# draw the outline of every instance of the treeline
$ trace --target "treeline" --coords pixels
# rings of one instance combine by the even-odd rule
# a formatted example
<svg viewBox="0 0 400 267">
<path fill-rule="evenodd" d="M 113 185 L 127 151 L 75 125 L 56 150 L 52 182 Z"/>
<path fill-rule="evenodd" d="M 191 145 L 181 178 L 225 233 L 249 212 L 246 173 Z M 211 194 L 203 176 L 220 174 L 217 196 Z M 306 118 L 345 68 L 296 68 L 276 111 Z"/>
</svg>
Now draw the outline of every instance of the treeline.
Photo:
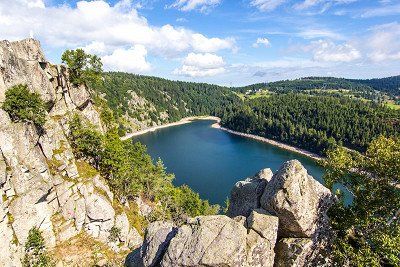
<svg viewBox="0 0 400 267">
<path fill-rule="evenodd" d="M 377 79 L 355 80 L 350 80 L 352 81 L 369 86 L 376 90 L 380 91 L 385 92 L 393 96 L 400 96 L 400 75 L 395 76 Z"/>
<path fill-rule="evenodd" d="M 400 76 L 395 76 L 381 79 L 360 80 L 340 78 L 330 77 L 308 77 L 297 79 L 255 84 L 242 87 L 234 88 L 232 89 L 243 93 L 249 90 L 267 89 L 272 92 L 280 93 L 299 92 L 303 92 L 309 90 L 350 90 L 354 95 L 372 100 L 378 99 L 382 93 L 386 93 L 392 96 L 399 96 L 400 94 L 399 87 L 400 89 Z"/>
<path fill-rule="evenodd" d="M 103 94 L 111 108 L 118 117 L 127 114 L 132 117 L 140 119 L 140 111 L 136 111 L 134 106 L 129 102 L 133 100 L 131 92 L 135 92 L 140 97 L 145 99 L 149 105 L 154 106 L 155 110 L 146 109 L 151 120 L 156 121 L 161 118 L 163 113 L 168 113 L 168 120 L 164 122 L 176 121 L 184 117 L 198 115 L 216 115 L 228 106 L 232 105 L 239 102 L 238 97 L 228 88 L 210 84 L 175 81 L 154 77 L 118 72 L 108 72 L 103 74 L 104 82 L 93 87 L 99 92 Z"/>
<path fill-rule="evenodd" d="M 390 136 L 400 136 L 400 112 L 388 109 L 377 104 L 340 97 L 320 96 L 311 96 L 300 94 L 291 93 L 273 95 L 268 98 L 261 98 L 248 101 L 244 105 L 225 111 L 222 120 L 222 125 L 236 131 L 255 134 L 286 143 L 320 154 L 338 145 L 342 145 L 360 151 L 364 151 L 370 142 L 379 135 Z"/>
</svg>

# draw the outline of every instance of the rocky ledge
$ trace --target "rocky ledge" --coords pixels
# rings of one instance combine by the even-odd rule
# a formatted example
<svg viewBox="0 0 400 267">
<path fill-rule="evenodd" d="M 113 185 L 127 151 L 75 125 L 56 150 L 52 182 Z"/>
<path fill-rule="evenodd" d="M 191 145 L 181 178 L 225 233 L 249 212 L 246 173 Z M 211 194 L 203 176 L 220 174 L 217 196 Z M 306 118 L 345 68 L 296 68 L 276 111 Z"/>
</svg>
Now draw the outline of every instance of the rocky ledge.
<svg viewBox="0 0 400 267">
<path fill-rule="evenodd" d="M 132 267 L 137 266 L 280 266 L 311 266 L 327 264 L 326 259 L 323 255 L 329 235 L 329 223 L 326 213 L 333 201 L 330 191 L 308 174 L 306 170 L 297 159 L 285 163 L 274 175 L 270 169 L 264 169 L 253 177 L 237 183 L 232 190 L 228 215 L 202 216 L 189 219 L 183 226 L 177 226 L 170 222 L 155 222 L 148 227 L 142 246 L 129 254 L 126 260 L 126 266 Z"/>
</svg>

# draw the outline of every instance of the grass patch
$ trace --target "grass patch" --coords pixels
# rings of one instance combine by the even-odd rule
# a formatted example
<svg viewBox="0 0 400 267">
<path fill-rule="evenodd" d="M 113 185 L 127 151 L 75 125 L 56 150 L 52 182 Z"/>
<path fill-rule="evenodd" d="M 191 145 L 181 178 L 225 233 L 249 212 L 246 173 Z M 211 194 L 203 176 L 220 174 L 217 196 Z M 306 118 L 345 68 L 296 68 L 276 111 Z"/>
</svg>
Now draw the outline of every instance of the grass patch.
<svg viewBox="0 0 400 267">
<path fill-rule="evenodd" d="M 101 242 L 96 240 L 85 232 L 81 232 L 81 233 L 70 239 L 66 241 L 57 244 L 57 246 L 50 251 L 51 255 L 58 261 L 61 260 L 68 266 L 95 266 L 101 259 L 106 259 L 108 266 L 123 266 L 124 261 L 128 251 L 121 251 L 121 253 L 117 253 L 113 251 L 105 244 Z"/>
<path fill-rule="evenodd" d="M 395 103 L 393 102 L 395 101 L 387 101 L 385 104 L 388 108 L 396 110 L 400 110 L 400 105 Z"/>
<path fill-rule="evenodd" d="M 92 178 L 98 174 L 100 173 L 93 167 L 88 163 L 82 160 L 77 160 L 76 163 L 77 168 L 80 176 L 82 177 L 80 178 Z"/>
</svg>

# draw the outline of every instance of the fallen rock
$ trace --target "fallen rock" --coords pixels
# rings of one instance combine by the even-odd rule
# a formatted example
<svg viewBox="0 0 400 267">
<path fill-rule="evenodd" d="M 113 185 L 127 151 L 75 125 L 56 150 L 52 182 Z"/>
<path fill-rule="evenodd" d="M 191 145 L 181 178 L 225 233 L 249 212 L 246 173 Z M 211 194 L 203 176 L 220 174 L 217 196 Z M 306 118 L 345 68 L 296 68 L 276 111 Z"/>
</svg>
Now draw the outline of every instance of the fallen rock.
<svg viewBox="0 0 400 267">
<path fill-rule="evenodd" d="M 292 160 L 283 164 L 279 171 L 275 173 L 265 189 L 261 199 L 261 207 L 273 215 L 279 217 L 279 228 L 278 237 L 310 237 L 317 233 L 322 227 L 326 227 L 327 223 L 327 219 L 326 212 L 332 202 L 332 196 L 330 191 L 308 174 L 306 169 L 302 166 L 300 162 L 296 160 Z"/>
<path fill-rule="evenodd" d="M 265 187 L 270 180 L 273 175 L 272 170 L 268 168 L 262 170 L 254 176 L 246 179 L 247 180 L 237 182 L 233 188 L 231 192 L 230 199 L 230 206 L 229 204 L 227 215 L 231 217 L 235 217 L 241 215 L 247 217 L 253 209 L 256 209 L 260 207 L 260 198 L 263 193 Z"/>
</svg>

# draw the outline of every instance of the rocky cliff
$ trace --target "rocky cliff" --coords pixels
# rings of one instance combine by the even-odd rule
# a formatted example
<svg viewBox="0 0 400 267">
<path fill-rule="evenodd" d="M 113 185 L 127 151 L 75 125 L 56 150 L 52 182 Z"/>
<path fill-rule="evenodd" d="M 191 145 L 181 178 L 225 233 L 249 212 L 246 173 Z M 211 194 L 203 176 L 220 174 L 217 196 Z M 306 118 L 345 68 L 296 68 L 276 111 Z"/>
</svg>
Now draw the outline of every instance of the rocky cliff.
<svg viewBox="0 0 400 267">
<path fill-rule="evenodd" d="M 300 162 L 294 160 L 285 163 L 274 175 L 270 169 L 263 170 L 254 176 L 243 181 L 238 182 L 232 190 L 228 215 L 202 216 L 190 219 L 183 226 L 177 226 L 170 222 L 155 222 L 148 227 L 142 246 L 131 253 L 127 258 L 126 266 L 268 266 L 318 266 L 330 264 L 326 256 L 326 246 L 330 231 L 326 212 L 333 200 L 330 191 L 310 176 Z"/>
<path fill-rule="evenodd" d="M 142 240 L 136 229 L 130 226 L 127 215 L 116 201 L 103 178 L 93 170 L 84 162 L 75 159 L 67 138 L 69 117 L 76 114 L 102 130 L 102 125 L 100 116 L 90 98 L 90 94 L 85 86 L 75 86 L 68 81 L 68 70 L 63 66 L 50 64 L 45 58 L 38 41 L 31 39 L 16 42 L 0 41 L 0 102 L 4 101 L 6 91 L 15 84 L 26 84 L 31 91 L 39 93 L 41 97 L 49 106 L 46 123 L 40 131 L 30 123 L 13 123 L 6 112 L 0 108 L 0 236 L 1 240 L 0 253 L 0 266 L 20 266 L 28 231 L 33 227 L 37 227 L 42 231 L 47 246 L 57 254 L 59 266 L 70 265 L 84 266 L 87 259 L 93 257 L 94 249 L 86 251 L 82 244 L 95 245 L 105 250 L 123 254 L 129 248 L 135 248 Z M 110 233 L 114 227 L 119 229 L 117 238 L 109 239 Z M 104 256 L 100 251 L 99 259 Z M 74 247 L 74 242 L 80 243 Z"/>
</svg>

